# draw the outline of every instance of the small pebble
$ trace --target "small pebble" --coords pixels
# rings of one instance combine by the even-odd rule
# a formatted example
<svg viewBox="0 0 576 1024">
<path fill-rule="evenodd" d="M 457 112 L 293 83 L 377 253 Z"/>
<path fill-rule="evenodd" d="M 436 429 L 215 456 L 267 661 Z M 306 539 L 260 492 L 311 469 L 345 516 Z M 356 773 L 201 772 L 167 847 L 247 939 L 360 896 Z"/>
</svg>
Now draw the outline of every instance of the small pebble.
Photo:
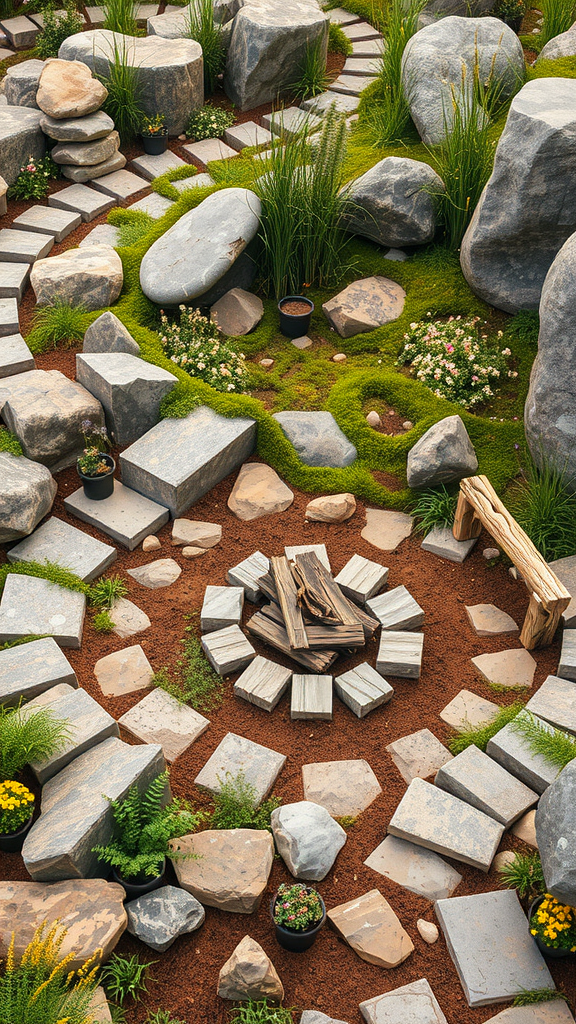
<svg viewBox="0 0 576 1024">
<path fill-rule="evenodd" d="M 388 411 L 388 415 L 390 416 L 394 416 L 395 414 L 395 410 L 391 409 Z"/>
<path fill-rule="evenodd" d="M 342 353 L 337 353 L 332 357 L 332 361 L 336 363 L 340 363 L 346 361 L 347 357 L 346 354 Z"/>
<path fill-rule="evenodd" d="M 513 579 L 517 580 L 521 579 L 521 576 L 515 566 L 510 566 L 508 570 L 509 574 Z"/>
<path fill-rule="evenodd" d="M 152 550 L 161 549 L 161 544 L 158 538 L 154 535 L 150 535 L 145 537 L 142 544 L 142 551 L 147 552 Z"/>
<path fill-rule="evenodd" d="M 369 425 L 374 428 L 381 426 L 381 419 L 378 413 L 374 410 L 369 412 L 366 416 L 366 420 Z"/>
<path fill-rule="evenodd" d="M 303 336 L 295 339 L 291 339 L 291 343 L 297 348 L 301 350 L 311 347 L 312 343 L 311 339 L 307 336 Z"/>
<path fill-rule="evenodd" d="M 412 429 L 414 425 L 412 421 L 408 420 L 405 420 L 402 425 L 403 429 L 407 431 Z"/>
<path fill-rule="evenodd" d="M 483 550 L 482 555 L 487 561 L 495 559 L 500 557 L 500 550 L 496 548 L 490 547 Z"/>
<path fill-rule="evenodd" d="M 436 925 L 432 922 L 427 921 L 423 919 L 417 919 L 417 928 L 422 938 L 429 944 L 434 944 L 438 939 L 439 935 L 439 931 Z"/>
<path fill-rule="evenodd" d="M 207 549 L 194 546 L 186 546 L 182 548 L 181 554 L 184 558 L 188 559 L 192 559 L 200 556 L 205 554 Z"/>
<path fill-rule="evenodd" d="M 272 367 L 274 363 L 274 360 L 270 358 L 264 358 L 260 360 L 260 365 L 265 368 L 267 369 Z"/>
<path fill-rule="evenodd" d="M 186 141 L 187 136 L 184 134 L 182 134 L 178 136 L 178 139 L 181 141 Z"/>
</svg>

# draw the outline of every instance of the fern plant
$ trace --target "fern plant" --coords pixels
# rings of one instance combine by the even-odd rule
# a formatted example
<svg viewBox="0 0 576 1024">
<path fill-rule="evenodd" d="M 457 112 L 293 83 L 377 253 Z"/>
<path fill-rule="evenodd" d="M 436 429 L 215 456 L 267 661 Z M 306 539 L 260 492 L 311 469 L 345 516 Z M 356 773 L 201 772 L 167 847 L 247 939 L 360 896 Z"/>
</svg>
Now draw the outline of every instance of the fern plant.
<svg viewBox="0 0 576 1024">
<path fill-rule="evenodd" d="M 38 761 L 44 761 L 64 748 L 71 736 L 71 731 L 67 722 L 56 717 L 51 707 L 27 708 L 20 706 L 14 708 L 0 707 L 0 778 L 5 779 L 14 779 L 27 764 Z"/>
</svg>

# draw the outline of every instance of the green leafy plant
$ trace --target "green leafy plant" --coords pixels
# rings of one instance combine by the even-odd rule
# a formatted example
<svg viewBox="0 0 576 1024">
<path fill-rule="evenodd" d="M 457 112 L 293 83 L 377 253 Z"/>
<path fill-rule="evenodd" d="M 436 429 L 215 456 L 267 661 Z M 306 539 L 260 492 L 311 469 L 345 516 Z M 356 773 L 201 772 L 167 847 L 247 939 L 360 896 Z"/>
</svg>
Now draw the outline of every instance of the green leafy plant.
<svg viewBox="0 0 576 1024">
<path fill-rule="evenodd" d="M 458 500 L 458 492 L 453 490 L 449 491 L 443 483 L 437 487 L 421 491 L 409 510 L 416 522 L 416 532 L 421 532 L 426 536 L 432 529 L 452 527 Z"/>
<path fill-rule="evenodd" d="M 0 427 L 0 452 L 6 452 L 18 457 L 23 455 L 23 451 L 20 443 L 17 437 L 4 427 Z"/>
<path fill-rule="evenodd" d="M 304 931 L 312 927 L 322 919 L 324 913 L 321 900 L 318 892 L 302 883 L 289 884 L 284 882 L 278 888 L 273 911 L 274 922 L 290 930 L 297 931 Z"/>
<path fill-rule="evenodd" d="M 294 1024 L 293 1010 L 288 1008 L 269 1005 L 266 999 L 259 1001 L 250 1000 L 230 1010 L 231 1015 L 230 1024 Z"/>
<path fill-rule="evenodd" d="M 102 5 L 105 18 L 103 28 L 109 30 L 129 36 L 135 36 L 137 32 L 136 9 L 137 5 L 136 0 L 103 0 Z"/>
<path fill-rule="evenodd" d="M 109 93 L 102 107 L 113 120 L 123 144 L 130 143 L 139 131 L 142 123 L 143 113 L 141 102 L 142 93 L 139 81 L 139 69 L 128 61 L 127 43 L 123 40 L 120 44 L 115 36 L 113 46 L 109 61 L 108 72 L 100 78 Z M 118 0 L 122 5 L 126 0 Z M 114 31 L 124 31 L 118 28 Z M 130 35 L 134 33 L 124 33 Z"/>
<path fill-rule="evenodd" d="M 221 24 L 216 22 L 214 16 L 214 6 L 212 0 L 191 0 L 188 10 L 187 36 L 201 44 L 202 49 L 204 73 L 204 90 L 207 95 L 211 95 L 214 91 L 218 77 L 224 70 L 226 55 Z"/>
<path fill-rule="evenodd" d="M 36 54 L 40 59 L 57 58 L 60 46 L 69 36 L 79 33 L 83 26 L 83 20 L 73 3 L 69 2 L 64 5 L 63 11 L 56 11 L 53 2 L 43 8 L 44 26 L 36 41 Z"/>
<path fill-rule="evenodd" d="M 514 731 L 525 739 L 533 753 L 543 757 L 547 762 L 555 767 L 560 771 L 576 757 L 576 739 L 564 732 L 545 724 L 530 712 L 524 709 L 523 715 L 517 717 L 512 724 Z"/>
<path fill-rule="evenodd" d="M 127 595 L 128 591 L 127 585 L 121 577 L 116 575 L 109 577 L 102 577 L 91 587 L 91 604 L 95 607 L 106 609 L 111 609 L 115 601 Z"/>
<path fill-rule="evenodd" d="M 94 615 L 93 624 L 95 631 L 102 634 L 108 634 L 114 631 L 115 625 L 107 610 L 103 610 Z"/>
<path fill-rule="evenodd" d="M 522 310 L 515 314 L 506 326 L 504 333 L 504 337 L 516 340 L 523 345 L 536 349 L 538 341 L 539 329 L 539 315 L 538 311 L 532 310 Z"/>
<path fill-rule="evenodd" d="M 28 346 L 35 355 L 51 348 L 55 348 L 60 345 L 67 349 L 81 342 L 88 325 L 87 311 L 83 305 L 73 305 L 69 302 L 56 297 L 52 305 L 35 308 L 33 318 L 32 329 L 27 339 Z"/>
<path fill-rule="evenodd" d="M 15 832 L 27 822 L 33 813 L 35 800 L 34 795 L 29 789 L 22 784 L 14 780 L 6 780 L 0 784 L 0 834 L 7 834 Z"/>
<path fill-rule="evenodd" d="M 96 477 L 110 472 L 111 467 L 102 457 L 102 453 L 95 447 L 89 447 L 84 449 L 82 454 L 77 458 L 77 464 L 80 471 L 85 477 Z"/>
<path fill-rule="evenodd" d="M 568 31 L 576 19 L 576 0 L 540 0 L 539 7 L 543 16 L 543 21 L 540 40 L 543 45 L 558 35 Z"/>
<path fill-rule="evenodd" d="M 158 113 L 153 116 L 144 115 L 141 126 L 141 135 L 154 138 L 165 136 L 169 133 L 166 124 L 166 118 L 164 114 Z"/>
<path fill-rule="evenodd" d="M 203 380 L 217 391 L 242 393 L 247 390 L 247 373 L 243 353 L 236 352 L 232 345 L 223 340 L 219 332 L 216 320 L 204 317 L 198 310 L 181 305 L 179 323 L 172 321 L 162 312 L 161 317 L 162 345 L 169 359 L 191 376 Z"/>
<path fill-rule="evenodd" d="M 356 824 L 358 820 L 358 817 L 347 815 L 336 818 L 337 822 L 346 830 L 353 828 Z"/>
<path fill-rule="evenodd" d="M 178 1020 L 171 1015 L 170 1011 L 159 1008 L 155 1011 L 149 1011 L 146 1020 L 146 1024 L 187 1024 L 187 1022 L 182 1020 Z"/>
<path fill-rule="evenodd" d="M 205 106 L 191 113 L 187 123 L 186 132 L 187 136 L 197 141 L 213 138 L 220 138 L 228 127 L 234 124 L 235 118 L 233 114 L 221 108 L 206 104 Z"/>
<path fill-rule="evenodd" d="M 540 857 L 538 851 L 531 851 L 526 854 L 515 852 L 513 861 L 505 864 L 499 869 L 503 884 L 508 888 L 515 888 L 522 899 L 527 898 L 531 900 L 543 894 L 545 890 L 545 884 Z"/>
<path fill-rule="evenodd" d="M 281 800 L 273 796 L 259 805 L 257 793 L 255 787 L 246 780 L 244 771 L 240 771 L 235 777 L 228 771 L 223 780 L 219 778 L 220 790 L 213 798 L 215 807 L 211 820 L 211 828 L 218 829 L 250 828 L 255 829 L 270 829 L 271 812 L 281 805 Z"/>
<path fill-rule="evenodd" d="M 331 22 L 329 26 L 328 49 L 329 53 L 337 53 L 346 57 L 351 56 L 353 52 L 352 44 L 339 24 Z"/>
<path fill-rule="evenodd" d="M 219 705 L 223 697 L 223 681 L 210 665 L 205 656 L 200 643 L 194 633 L 193 623 L 185 626 L 185 635 L 181 643 L 183 648 L 181 657 L 176 663 L 174 671 L 176 677 L 173 681 L 166 669 L 162 669 L 154 675 L 152 682 L 163 689 L 180 702 L 189 704 L 198 711 L 208 711 Z"/>
<path fill-rule="evenodd" d="M 43 761 L 64 749 L 71 736 L 71 730 L 68 722 L 58 718 L 50 707 L 46 706 L 30 709 L 20 706 L 12 708 L 0 706 L 0 778 L 11 779 L 18 775 L 26 765 L 32 762 Z"/>
<path fill-rule="evenodd" d="M 299 70 L 299 76 L 292 86 L 292 91 L 296 97 L 303 100 L 318 95 L 327 89 L 331 79 L 326 67 L 326 43 L 321 37 L 313 43 L 307 45 L 304 57 Z"/>
<path fill-rule="evenodd" d="M 526 469 L 510 489 L 507 500 L 510 511 L 546 560 L 550 561 L 576 553 L 576 495 L 571 488 L 569 479 L 565 471 L 541 452 L 538 465 L 534 459 L 529 458 Z"/>
<path fill-rule="evenodd" d="M 457 732 L 448 740 L 448 747 L 451 753 L 455 756 L 472 745 L 477 746 L 480 750 L 485 751 L 489 740 L 499 731 L 515 719 L 525 706 L 520 702 L 515 702 L 505 707 L 501 707 L 497 713 L 490 719 L 486 723 Z"/>
<path fill-rule="evenodd" d="M 136 953 L 129 958 L 113 954 L 103 969 L 101 975 L 101 979 L 109 996 L 122 1005 L 128 997 L 138 1002 L 143 993 L 147 993 L 147 983 L 149 979 L 150 968 L 156 961 L 142 963 Z"/>
<path fill-rule="evenodd" d="M 530 918 L 530 931 L 532 935 L 538 937 L 541 942 L 553 949 L 561 949 L 576 953 L 576 909 L 562 903 L 550 893 L 545 893 L 542 901 L 535 909 Z"/>
<path fill-rule="evenodd" d="M 559 999 L 568 1002 L 568 997 L 564 992 L 554 989 L 540 989 L 536 990 L 524 990 L 514 998 L 512 1006 L 525 1006 L 548 1002 Z"/>
<path fill-rule="evenodd" d="M 8 197 L 21 200 L 36 199 L 44 198 L 48 193 L 50 180 L 59 177 L 60 171 L 50 156 L 39 159 L 29 156 L 27 163 L 21 166 L 18 176 L 8 191 Z"/>
</svg>

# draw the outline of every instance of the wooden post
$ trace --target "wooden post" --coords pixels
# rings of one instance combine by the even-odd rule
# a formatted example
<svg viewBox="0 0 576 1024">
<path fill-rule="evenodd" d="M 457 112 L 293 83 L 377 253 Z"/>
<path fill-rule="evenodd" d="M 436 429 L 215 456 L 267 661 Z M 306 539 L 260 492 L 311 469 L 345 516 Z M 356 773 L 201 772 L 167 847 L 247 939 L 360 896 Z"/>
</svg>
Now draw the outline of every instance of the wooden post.
<svg viewBox="0 0 576 1024">
<path fill-rule="evenodd" d="M 456 540 L 461 541 L 465 541 L 479 536 L 482 529 L 482 522 L 476 517 L 474 508 L 468 500 L 462 490 L 460 490 L 458 500 L 453 529 L 453 534 Z"/>
<path fill-rule="evenodd" d="M 553 641 L 563 610 L 560 602 L 556 602 L 555 606 L 546 611 L 537 594 L 533 593 L 530 596 L 529 604 L 520 636 L 520 641 L 527 650 L 549 645 Z"/>
</svg>

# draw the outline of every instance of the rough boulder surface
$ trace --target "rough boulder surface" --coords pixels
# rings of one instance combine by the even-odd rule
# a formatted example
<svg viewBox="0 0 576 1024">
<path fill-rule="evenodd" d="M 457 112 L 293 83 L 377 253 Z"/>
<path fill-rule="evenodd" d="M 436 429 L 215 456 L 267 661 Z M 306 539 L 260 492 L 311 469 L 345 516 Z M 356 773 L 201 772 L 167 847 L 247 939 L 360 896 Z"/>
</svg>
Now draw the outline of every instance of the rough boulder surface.
<svg viewBox="0 0 576 1024">
<path fill-rule="evenodd" d="M 82 248 L 70 249 L 59 255 L 37 261 L 32 268 L 30 280 L 39 306 L 52 305 L 57 298 L 72 305 L 83 305 L 87 311 L 96 310 L 113 304 L 119 297 L 123 282 L 123 269 L 122 262 L 116 251 L 109 245 L 99 244 Z"/>
<path fill-rule="evenodd" d="M 536 836 L 542 863 L 547 890 L 557 897 L 560 901 L 570 906 L 576 906 L 576 858 L 574 852 L 576 848 L 576 761 L 572 761 L 546 790 L 540 799 L 536 814 Z"/>
<path fill-rule="evenodd" d="M 163 952 L 170 947 L 179 936 L 197 930 L 205 921 L 205 910 L 196 898 L 184 890 L 175 886 L 167 885 L 137 898 L 126 905 L 128 920 L 128 932 L 135 936 L 151 948 L 159 952 Z"/>
<path fill-rule="evenodd" d="M 242 336 L 247 334 L 256 327 L 262 318 L 264 311 L 262 300 L 257 296 L 240 288 L 233 288 L 224 295 L 211 309 L 211 319 L 215 321 L 223 334 L 230 336 Z"/>
<path fill-rule="evenodd" d="M 266 999 L 272 1002 L 281 1002 L 284 997 L 284 988 L 272 962 L 258 942 L 246 935 L 236 947 L 232 954 L 220 970 L 218 982 L 218 994 L 220 998 L 237 1001 L 256 1000 Z"/>
<path fill-rule="evenodd" d="M 0 452 L 0 478 L 2 482 L 0 493 L 0 543 L 5 543 L 29 535 L 41 520 L 51 509 L 57 489 L 56 482 L 47 468 L 22 456 L 18 457 L 8 452 Z"/>
<path fill-rule="evenodd" d="M 447 16 L 478 17 L 492 13 L 494 7 L 493 0 L 428 0 L 420 16 L 419 22 L 420 28 Z"/>
<path fill-rule="evenodd" d="M 251 521 L 266 515 L 275 514 L 285 511 L 292 503 L 294 499 L 294 494 L 281 479 L 272 467 L 258 463 L 245 463 L 241 468 L 228 501 L 228 507 L 240 520 Z"/>
<path fill-rule="evenodd" d="M 545 277 L 562 245 L 576 229 L 576 206 L 566 198 L 576 192 L 576 81 L 562 78 L 542 78 L 526 84 L 513 99 L 505 127 L 496 150 L 493 172 L 482 194 L 462 243 L 461 264 L 464 275 L 473 291 L 486 302 L 511 313 L 524 309 L 538 309 Z"/>
<path fill-rule="evenodd" d="M 107 88 L 93 76 L 90 68 L 83 61 L 71 60 L 48 59 L 40 76 L 36 100 L 37 105 L 43 113 L 57 120 L 84 116 L 99 110 L 108 95 Z"/>
<path fill-rule="evenodd" d="M 478 470 L 478 463 L 474 449 L 462 420 L 458 414 L 445 418 L 433 425 L 420 439 L 409 452 L 407 466 L 407 479 L 409 488 L 428 487 L 460 479 L 465 476 L 472 475 Z"/>
<path fill-rule="evenodd" d="M 7 68 L 4 80 L 4 94 L 9 105 L 18 106 L 37 107 L 36 98 L 39 80 L 44 68 L 44 60 L 31 59 Z"/>
<path fill-rule="evenodd" d="M 88 353 L 125 352 L 135 356 L 140 356 L 140 347 L 117 317 L 110 311 L 106 311 L 91 324 L 85 332 L 82 351 Z"/>
<path fill-rule="evenodd" d="M 325 808 L 310 801 L 301 801 L 296 803 L 285 805 L 273 811 L 271 818 L 272 831 L 278 851 L 294 877 L 304 880 L 320 881 L 328 874 L 339 852 L 346 842 L 346 832 L 331 816 Z"/>
<path fill-rule="evenodd" d="M 1 162 L 0 168 L 2 177 L 8 185 L 12 185 L 18 176 L 21 166 L 31 158 L 38 160 L 44 156 L 46 145 L 45 137 L 40 127 L 42 114 L 39 109 L 31 107 L 0 105 L 0 140 Z"/>
<path fill-rule="evenodd" d="M 369 332 L 380 326 L 397 319 L 403 311 L 406 294 L 403 288 L 395 282 L 385 277 L 375 276 L 355 281 L 334 297 L 323 304 L 322 308 L 331 326 L 341 337 L 348 338 L 360 333 Z"/>
<path fill-rule="evenodd" d="M 376 164 L 352 183 L 348 194 L 349 204 L 346 216 L 346 226 L 350 231 L 385 246 L 398 246 L 423 244 L 432 241 L 436 230 L 436 219 L 434 205 L 434 195 L 444 191 L 444 185 L 440 177 L 427 163 L 400 157 L 387 157 Z"/>
<path fill-rule="evenodd" d="M 558 35 L 553 38 L 544 46 L 539 55 L 538 60 L 556 59 L 564 57 L 576 56 L 576 22 L 569 30 Z"/>
</svg>

